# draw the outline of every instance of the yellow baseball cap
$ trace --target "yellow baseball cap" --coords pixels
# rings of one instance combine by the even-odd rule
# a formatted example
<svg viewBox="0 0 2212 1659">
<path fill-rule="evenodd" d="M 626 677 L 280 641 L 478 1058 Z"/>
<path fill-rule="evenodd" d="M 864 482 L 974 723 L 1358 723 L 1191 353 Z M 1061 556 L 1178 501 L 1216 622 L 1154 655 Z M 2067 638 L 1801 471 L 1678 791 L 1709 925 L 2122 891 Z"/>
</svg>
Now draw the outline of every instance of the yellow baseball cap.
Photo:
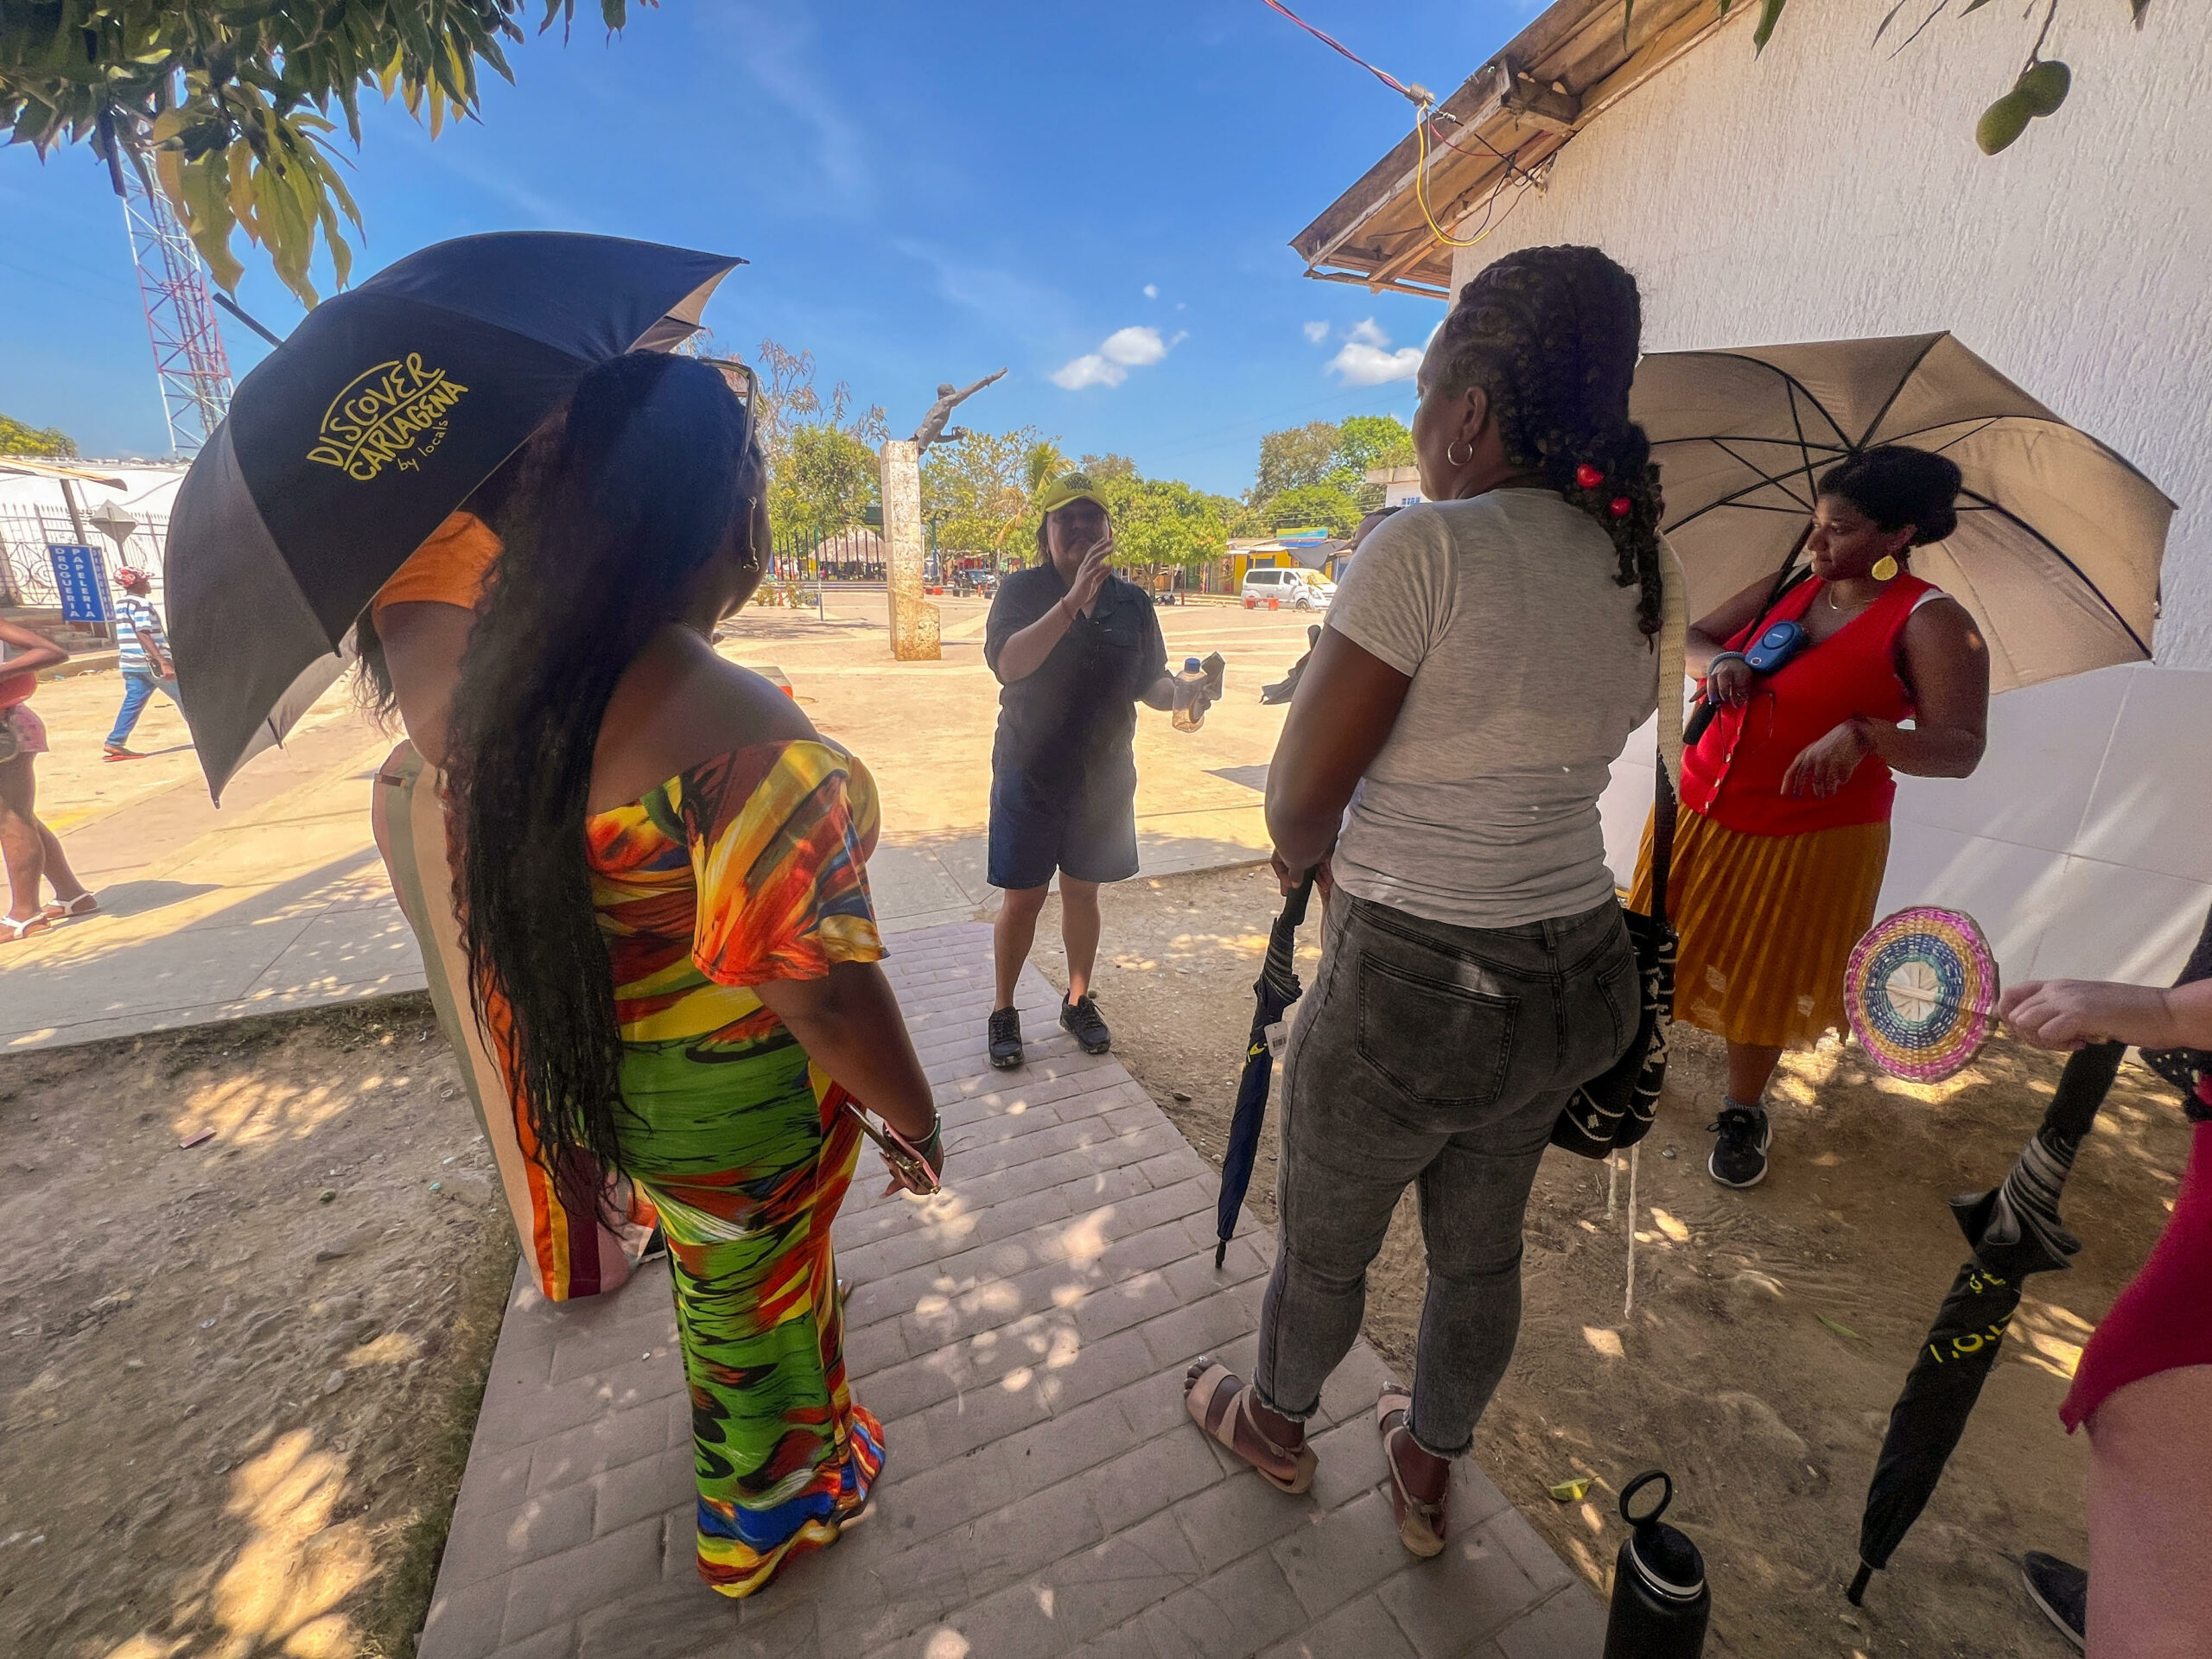
<svg viewBox="0 0 2212 1659">
<path fill-rule="evenodd" d="M 1110 510 L 1091 479 L 1085 474 L 1075 472 L 1062 476 L 1047 486 L 1039 499 L 1041 511 L 1049 513 L 1078 500 L 1087 500 L 1104 510 Z"/>
</svg>

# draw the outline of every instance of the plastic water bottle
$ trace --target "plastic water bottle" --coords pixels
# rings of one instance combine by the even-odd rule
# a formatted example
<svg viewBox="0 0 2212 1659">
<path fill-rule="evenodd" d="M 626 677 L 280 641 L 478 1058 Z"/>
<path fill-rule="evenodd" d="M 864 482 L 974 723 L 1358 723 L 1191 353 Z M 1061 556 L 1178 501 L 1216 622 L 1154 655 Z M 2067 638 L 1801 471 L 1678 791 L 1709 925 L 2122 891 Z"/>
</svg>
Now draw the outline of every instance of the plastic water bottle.
<svg viewBox="0 0 2212 1659">
<path fill-rule="evenodd" d="M 1682 1532 L 1660 1522 L 1674 1495 L 1670 1478 L 1662 1471 L 1650 1471 L 1632 1480 L 1621 1494 L 1619 1511 L 1635 1530 L 1618 1552 L 1603 1659 L 1701 1659 L 1709 1616 L 1710 1593 L 1700 1550 Z M 1658 1503 L 1643 1516 L 1630 1514 L 1630 1500 L 1644 1487 L 1656 1480 L 1663 1489 Z"/>
<path fill-rule="evenodd" d="M 1205 715 L 1209 677 L 1203 662 L 1198 657 L 1186 657 L 1181 672 L 1176 676 L 1177 697 L 1172 717 L 1173 729 L 1184 732 L 1196 731 L 1203 725 Z"/>
</svg>

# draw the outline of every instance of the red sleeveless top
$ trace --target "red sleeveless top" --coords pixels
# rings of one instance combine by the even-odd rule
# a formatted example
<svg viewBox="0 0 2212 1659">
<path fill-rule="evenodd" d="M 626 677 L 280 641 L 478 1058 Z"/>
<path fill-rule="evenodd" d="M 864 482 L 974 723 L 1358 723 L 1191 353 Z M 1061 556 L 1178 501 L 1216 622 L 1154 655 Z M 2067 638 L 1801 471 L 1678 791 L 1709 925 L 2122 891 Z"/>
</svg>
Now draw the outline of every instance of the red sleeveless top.
<svg viewBox="0 0 2212 1659">
<path fill-rule="evenodd" d="M 1901 572 L 1868 607 L 1827 639 L 1805 647 L 1778 673 L 1758 677 L 1746 703 L 1722 707 L 1683 762 L 1682 804 L 1738 833 L 1777 836 L 1888 821 L 1896 791 L 1893 773 L 1878 754 L 1867 754 L 1840 791 L 1827 798 L 1783 794 L 1782 779 L 1799 752 L 1856 715 L 1892 722 L 1911 717 L 1915 709 L 1896 666 L 1898 638 L 1922 595 L 1935 591 L 1929 582 Z M 1780 620 L 1800 620 L 1825 589 L 1824 581 L 1808 579 L 1727 642 L 1727 649 L 1740 650 L 1763 628 Z"/>
</svg>

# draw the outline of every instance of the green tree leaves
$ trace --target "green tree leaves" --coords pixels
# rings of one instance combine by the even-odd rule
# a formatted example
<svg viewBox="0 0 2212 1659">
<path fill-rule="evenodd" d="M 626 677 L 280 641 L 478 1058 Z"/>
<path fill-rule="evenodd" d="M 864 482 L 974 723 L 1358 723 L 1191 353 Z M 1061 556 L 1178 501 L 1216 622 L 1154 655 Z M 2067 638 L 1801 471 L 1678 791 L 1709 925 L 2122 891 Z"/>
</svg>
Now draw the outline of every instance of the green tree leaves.
<svg viewBox="0 0 2212 1659">
<path fill-rule="evenodd" d="M 1254 485 L 1247 498 L 1256 505 L 1290 489 L 1319 483 L 1344 467 L 1338 455 L 1339 428 L 1333 423 L 1316 421 L 1304 426 L 1268 433 L 1262 436 Z"/>
<path fill-rule="evenodd" d="M 1414 465 L 1414 456 L 1411 433 L 1395 416 L 1354 416 L 1339 423 L 1337 455 L 1340 467 L 1357 472 L 1363 483 L 1368 469 Z"/>
<path fill-rule="evenodd" d="M 1355 494 L 1332 480 L 1318 483 L 1296 486 L 1271 499 L 1265 509 L 1268 523 L 1262 534 L 1281 530 L 1324 527 L 1334 537 L 1348 536 L 1363 515 Z"/>
<path fill-rule="evenodd" d="M 1367 506 L 1379 505 L 1379 492 L 1365 480 L 1369 469 L 1413 465 L 1414 458 L 1411 431 L 1394 416 L 1355 416 L 1338 424 L 1320 421 L 1263 435 L 1255 480 L 1235 525 L 1239 533 L 1265 535 L 1276 529 L 1325 525 L 1336 535 L 1349 535 Z"/>
<path fill-rule="evenodd" d="M 232 289 L 244 270 L 231 247 L 235 230 L 266 251 L 279 277 L 308 307 L 319 297 L 308 275 L 319 241 L 328 251 L 339 283 L 346 282 L 353 255 L 343 230 L 362 226 L 328 138 L 341 117 L 350 139 L 359 143 L 359 95 L 364 88 L 401 102 L 437 137 L 448 120 L 478 113 L 480 64 L 512 80 L 503 43 L 522 40 L 526 0 L 0 0 L 0 130 L 44 154 L 83 141 L 106 160 L 119 193 L 124 166 L 139 167 L 166 194 L 219 284 Z M 576 0 L 546 0 L 538 29 L 571 28 Z M 627 0 L 601 0 L 600 15 L 609 31 L 626 24 Z"/>
<path fill-rule="evenodd" d="M 1192 566 L 1224 555 L 1229 534 L 1228 514 L 1234 504 L 1196 489 L 1180 480 L 1142 479 L 1132 472 L 1096 480 L 1113 517 L 1116 563 L 1128 568 L 1154 569 Z"/>
<path fill-rule="evenodd" d="M 38 429 L 0 413 L 0 454 L 24 457 L 55 459 L 74 456 L 79 452 L 73 440 L 58 428 Z"/>
<path fill-rule="evenodd" d="M 876 450 L 849 431 L 825 421 L 814 421 L 791 425 L 784 435 L 781 453 L 773 462 L 770 500 L 772 521 L 778 533 L 793 532 L 810 537 L 829 536 L 861 521 L 864 512 L 880 499 L 880 466 Z"/>
<path fill-rule="evenodd" d="M 1017 532 L 1034 526 L 1033 497 L 1043 486 L 1066 468 L 1055 443 L 1032 425 L 1005 433 L 973 432 L 959 442 L 931 445 L 924 453 L 920 472 L 924 518 L 937 522 L 938 545 L 943 550 L 982 554 L 1020 553 Z"/>
</svg>

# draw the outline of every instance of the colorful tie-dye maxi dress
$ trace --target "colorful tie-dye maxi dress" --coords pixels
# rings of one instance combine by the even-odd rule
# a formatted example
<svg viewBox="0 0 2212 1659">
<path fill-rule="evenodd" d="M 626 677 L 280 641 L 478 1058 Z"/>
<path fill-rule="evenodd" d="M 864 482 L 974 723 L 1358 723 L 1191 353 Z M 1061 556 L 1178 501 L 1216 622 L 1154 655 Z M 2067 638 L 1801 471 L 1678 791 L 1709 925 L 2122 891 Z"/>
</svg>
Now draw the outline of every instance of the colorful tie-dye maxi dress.
<svg viewBox="0 0 2212 1659">
<path fill-rule="evenodd" d="M 874 785 L 858 762 L 832 744 L 797 741 L 746 747 L 691 768 L 635 803 L 587 819 L 594 902 L 612 959 L 623 1055 L 622 1166 L 656 1205 L 670 1248 L 683 1352 L 693 1407 L 701 1575 L 719 1592 L 741 1597 L 766 1585 L 790 1555 L 827 1546 L 864 1503 L 883 1458 L 880 1425 L 849 1397 L 830 1229 L 855 1171 L 861 1135 L 841 1108 L 845 1097 L 749 988 L 771 980 L 821 977 L 836 963 L 882 957 L 863 869 L 878 830 Z"/>
</svg>

